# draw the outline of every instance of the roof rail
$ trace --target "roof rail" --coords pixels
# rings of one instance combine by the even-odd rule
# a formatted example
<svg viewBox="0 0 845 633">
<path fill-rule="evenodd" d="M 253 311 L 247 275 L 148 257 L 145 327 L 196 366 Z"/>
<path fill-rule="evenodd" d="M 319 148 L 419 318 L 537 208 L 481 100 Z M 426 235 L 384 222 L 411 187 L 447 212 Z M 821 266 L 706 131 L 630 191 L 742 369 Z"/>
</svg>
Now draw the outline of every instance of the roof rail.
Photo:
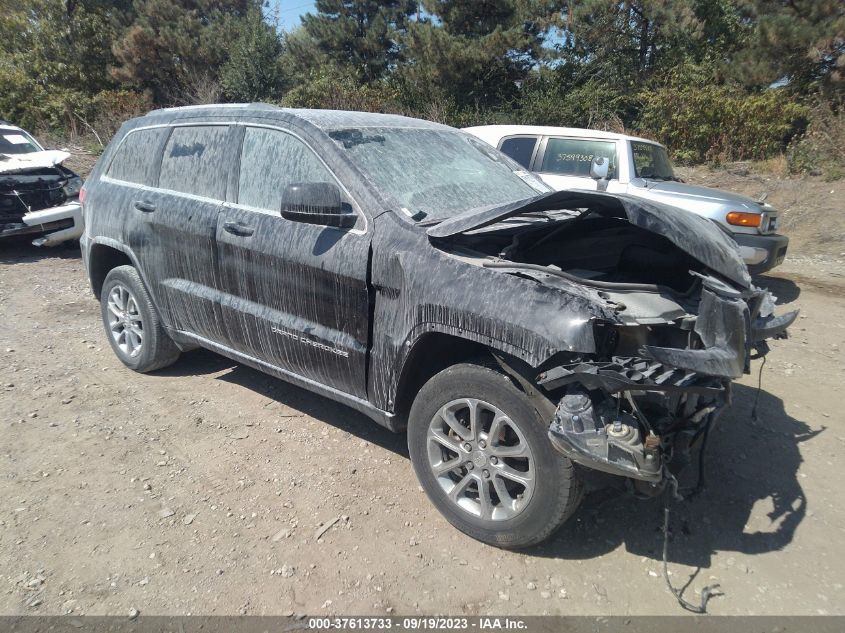
<svg viewBox="0 0 845 633">
<path fill-rule="evenodd" d="M 279 107 L 269 104 L 257 102 L 255 103 L 230 103 L 208 104 L 200 104 L 194 105 L 169 107 L 152 110 L 150 114 L 157 112 L 187 111 L 207 109 L 228 108 L 243 108 L 264 109 L 269 110 L 276 109 Z"/>
</svg>

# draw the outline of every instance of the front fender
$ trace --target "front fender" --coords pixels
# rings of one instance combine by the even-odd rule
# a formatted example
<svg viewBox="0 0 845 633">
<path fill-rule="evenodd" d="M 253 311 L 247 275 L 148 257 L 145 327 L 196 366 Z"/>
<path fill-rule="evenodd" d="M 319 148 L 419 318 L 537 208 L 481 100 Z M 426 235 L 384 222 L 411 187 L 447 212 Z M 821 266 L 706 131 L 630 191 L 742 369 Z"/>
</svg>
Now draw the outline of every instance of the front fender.
<svg viewBox="0 0 845 633">
<path fill-rule="evenodd" d="M 598 304 L 589 290 L 574 286 L 569 290 L 547 286 L 532 280 L 475 265 L 451 256 L 433 246 L 426 237 L 410 231 L 387 232 L 393 238 L 389 246 L 382 246 L 380 239 L 381 227 L 377 227 L 372 262 L 373 320 L 369 389 L 370 397 L 378 407 L 389 409 L 395 401 L 399 379 L 410 351 L 425 333 L 437 332 L 477 343 L 519 359 L 535 368 L 559 352 L 592 353 L 596 350 L 592 324 L 597 319 L 612 319 L 606 308 Z"/>
</svg>

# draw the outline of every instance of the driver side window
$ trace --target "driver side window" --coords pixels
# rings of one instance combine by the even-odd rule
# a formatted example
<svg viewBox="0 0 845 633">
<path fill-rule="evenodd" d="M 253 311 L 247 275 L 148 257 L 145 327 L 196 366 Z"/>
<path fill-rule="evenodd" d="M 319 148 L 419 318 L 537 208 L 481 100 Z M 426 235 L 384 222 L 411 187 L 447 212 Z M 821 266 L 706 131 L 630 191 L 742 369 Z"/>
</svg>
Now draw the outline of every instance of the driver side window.
<svg viewBox="0 0 845 633">
<path fill-rule="evenodd" d="M 563 138 L 548 138 L 540 171 L 544 173 L 589 178 L 591 163 L 594 157 L 603 157 L 609 159 L 609 177 L 614 179 L 616 171 L 616 143 L 612 141 Z"/>
<path fill-rule="evenodd" d="M 335 178 L 310 148 L 297 138 L 282 131 L 264 128 L 246 127 L 241 154 L 238 195 L 238 203 L 245 206 L 279 212 L 281 204 L 282 194 L 286 186 L 292 183 L 317 182 L 336 182 Z"/>
</svg>

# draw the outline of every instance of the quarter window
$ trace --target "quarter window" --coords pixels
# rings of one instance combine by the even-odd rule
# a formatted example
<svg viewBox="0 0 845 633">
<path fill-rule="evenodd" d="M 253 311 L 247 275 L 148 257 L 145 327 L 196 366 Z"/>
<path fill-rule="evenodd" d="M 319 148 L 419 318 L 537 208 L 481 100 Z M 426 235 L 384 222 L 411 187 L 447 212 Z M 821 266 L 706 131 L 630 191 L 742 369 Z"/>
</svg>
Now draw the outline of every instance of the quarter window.
<svg viewBox="0 0 845 633">
<path fill-rule="evenodd" d="M 248 127 L 245 131 L 240 164 L 238 203 L 246 206 L 275 211 L 280 211 L 282 194 L 286 186 L 293 183 L 318 182 L 336 182 L 331 173 L 309 147 L 292 135 L 276 130 Z"/>
<path fill-rule="evenodd" d="M 120 144 L 110 164 L 106 175 L 117 180 L 143 185 L 153 185 L 155 181 L 158 153 L 165 134 L 169 131 L 165 128 L 154 128 L 131 131 L 126 135 Z"/>
<path fill-rule="evenodd" d="M 525 168 L 530 168 L 531 161 L 538 138 L 536 137 L 515 137 L 506 139 L 501 144 L 500 150 Z"/>
<path fill-rule="evenodd" d="M 164 151 L 159 180 L 160 188 L 221 200 L 225 199 L 226 178 L 225 167 L 229 130 L 229 126 L 190 126 L 173 128 Z"/>
<path fill-rule="evenodd" d="M 591 163 L 594 157 L 603 157 L 609 159 L 609 177 L 615 177 L 616 171 L 616 143 L 612 141 L 584 140 L 580 139 L 550 138 L 547 143 L 541 170 L 544 173 L 556 174 L 589 178 Z"/>
</svg>

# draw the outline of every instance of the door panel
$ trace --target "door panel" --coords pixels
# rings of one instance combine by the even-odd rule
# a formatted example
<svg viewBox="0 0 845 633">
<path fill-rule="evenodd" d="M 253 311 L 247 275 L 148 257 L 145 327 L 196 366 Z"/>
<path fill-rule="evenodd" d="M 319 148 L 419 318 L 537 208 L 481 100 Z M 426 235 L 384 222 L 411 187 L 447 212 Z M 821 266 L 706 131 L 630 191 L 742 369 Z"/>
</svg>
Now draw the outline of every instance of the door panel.
<svg viewBox="0 0 845 633">
<path fill-rule="evenodd" d="M 136 232 L 128 237 L 157 295 L 167 323 L 171 327 L 217 341 L 222 337 L 221 314 L 215 306 L 219 285 L 215 268 L 214 245 L 217 216 L 222 203 L 156 190 L 139 192 L 138 201 L 153 207 L 155 211 L 149 212 L 134 208 Z"/>
<path fill-rule="evenodd" d="M 335 180 L 329 171 L 302 141 L 281 131 L 258 128 L 246 128 L 239 179 L 239 202 L 266 208 L 227 203 L 218 218 L 216 236 L 222 287 L 221 304 L 230 346 L 239 351 L 302 376 L 359 397 L 365 397 L 369 302 L 367 283 L 369 235 L 359 230 L 345 230 L 285 220 L 279 213 L 282 189 L 291 182 L 323 182 Z"/>
</svg>

